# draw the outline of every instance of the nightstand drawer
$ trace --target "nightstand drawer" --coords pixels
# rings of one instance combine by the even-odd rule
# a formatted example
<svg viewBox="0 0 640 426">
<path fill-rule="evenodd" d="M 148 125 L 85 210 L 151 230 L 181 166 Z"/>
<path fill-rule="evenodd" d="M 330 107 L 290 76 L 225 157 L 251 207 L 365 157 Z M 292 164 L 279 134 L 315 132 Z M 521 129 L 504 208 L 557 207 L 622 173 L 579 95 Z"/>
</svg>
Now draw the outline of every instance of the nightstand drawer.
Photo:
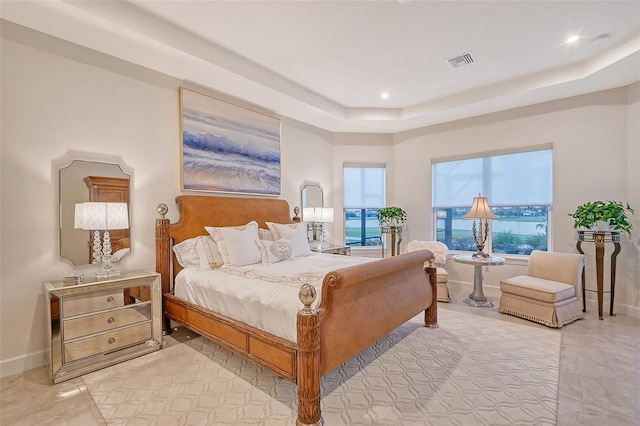
<svg viewBox="0 0 640 426">
<path fill-rule="evenodd" d="M 130 305 L 129 307 L 87 316 L 75 318 L 70 320 L 63 321 L 63 332 L 64 340 L 66 341 L 88 335 L 106 331 L 117 328 L 149 320 L 152 318 L 151 313 L 151 303 Z"/>
<path fill-rule="evenodd" d="M 149 339 L 151 335 L 151 322 L 142 324 L 82 339 L 64 344 L 65 362 L 71 361 L 97 354 L 118 349 L 127 346 L 142 342 Z"/>
<path fill-rule="evenodd" d="M 70 296 L 63 299 L 63 317 L 66 318 L 73 316 L 112 308 L 120 306 L 124 306 L 124 296 L 122 290 L 110 290 L 100 292 Z"/>
</svg>

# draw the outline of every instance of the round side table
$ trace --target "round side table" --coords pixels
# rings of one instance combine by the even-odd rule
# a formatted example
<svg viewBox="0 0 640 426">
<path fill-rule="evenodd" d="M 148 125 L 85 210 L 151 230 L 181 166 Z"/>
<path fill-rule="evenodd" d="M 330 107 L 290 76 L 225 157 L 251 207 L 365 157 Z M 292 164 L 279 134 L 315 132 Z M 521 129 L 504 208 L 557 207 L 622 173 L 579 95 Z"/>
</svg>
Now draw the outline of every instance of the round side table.
<svg viewBox="0 0 640 426">
<path fill-rule="evenodd" d="M 474 266 L 474 284 L 473 291 L 464 302 L 471 306 L 480 307 L 494 307 L 493 303 L 487 299 L 483 292 L 483 274 L 482 269 L 484 266 L 497 265 L 502 265 L 505 263 L 505 259 L 500 257 L 492 256 L 486 258 L 478 257 L 474 257 L 471 255 L 456 255 L 452 257 L 456 263 L 469 264 Z"/>
</svg>

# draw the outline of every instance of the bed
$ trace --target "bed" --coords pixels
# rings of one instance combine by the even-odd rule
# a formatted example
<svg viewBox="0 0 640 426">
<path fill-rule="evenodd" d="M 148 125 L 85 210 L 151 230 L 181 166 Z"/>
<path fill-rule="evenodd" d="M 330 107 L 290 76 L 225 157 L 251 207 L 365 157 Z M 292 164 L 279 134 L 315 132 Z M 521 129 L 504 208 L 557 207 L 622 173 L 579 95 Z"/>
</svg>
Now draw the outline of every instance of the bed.
<svg viewBox="0 0 640 426">
<path fill-rule="evenodd" d="M 437 327 L 436 268 L 430 265 L 434 255 L 428 249 L 347 267 L 339 267 L 323 276 L 320 295 L 311 284 L 303 284 L 299 290 L 300 308 L 295 319 L 296 338 L 294 342 L 265 330 L 190 302 L 174 294 L 174 279 L 182 269 L 171 247 L 192 238 L 208 234 L 204 226 L 222 227 L 235 226 L 255 221 L 262 228 L 267 228 L 266 222 L 286 224 L 292 222 L 288 202 L 279 199 L 181 195 L 176 198 L 180 218 L 174 225 L 164 216 L 167 211 L 166 205 L 159 205 L 160 218 L 156 219 L 156 270 L 161 274 L 163 298 L 164 330 L 169 333 L 171 320 L 273 371 L 280 376 L 297 384 L 298 394 L 297 425 L 322 425 L 320 406 L 320 381 L 323 376 L 419 313 L 424 312 L 426 327 Z M 319 296 L 319 304 L 313 304 Z"/>
</svg>

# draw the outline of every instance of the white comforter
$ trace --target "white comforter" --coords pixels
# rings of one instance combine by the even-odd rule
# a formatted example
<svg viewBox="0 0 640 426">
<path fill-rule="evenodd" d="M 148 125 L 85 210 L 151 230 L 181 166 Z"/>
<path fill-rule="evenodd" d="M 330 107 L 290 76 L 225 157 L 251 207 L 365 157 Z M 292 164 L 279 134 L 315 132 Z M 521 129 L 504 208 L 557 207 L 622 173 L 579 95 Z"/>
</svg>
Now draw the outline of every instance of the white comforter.
<svg viewBox="0 0 640 426">
<path fill-rule="evenodd" d="M 295 343 L 297 339 L 296 324 L 296 314 L 303 306 L 298 297 L 299 288 L 304 284 L 314 285 L 318 295 L 315 305 L 319 304 L 321 293 L 322 280 L 327 273 L 334 270 L 371 261 L 376 259 L 315 253 L 309 256 L 291 259 L 268 265 L 257 264 L 238 267 L 226 267 L 216 270 L 189 267 L 180 271 L 175 280 L 175 295 L 200 306 L 250 325 Z"/>
</svg>

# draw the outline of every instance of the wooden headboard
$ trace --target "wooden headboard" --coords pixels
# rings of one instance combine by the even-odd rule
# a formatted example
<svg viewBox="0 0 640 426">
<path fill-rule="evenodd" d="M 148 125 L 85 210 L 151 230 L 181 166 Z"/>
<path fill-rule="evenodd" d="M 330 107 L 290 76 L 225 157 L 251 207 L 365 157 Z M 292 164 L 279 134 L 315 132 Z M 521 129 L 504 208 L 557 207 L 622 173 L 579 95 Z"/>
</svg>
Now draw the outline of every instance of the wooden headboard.
<svg viewBox="0 0 640 426">
<path fill-rule="evenodd" d="M 187 239 L 202 235 L 208 235 L 204 226 L 233 226 L 245 224 L 253 220 L 257 221 L 261 228 L 267 228 L 265 222 L 286 223 L 292 223 L 289 205 L 286 200 L 265 198 L 249 198 L 210 196 L 182 195 L 176 197 L 176 203 L 178 207 L 179 221 L 171 225 L 168 218 L 156 219 L 156 270 L 162 274 L 163 294 L 171 290 L 172 279 L 182 268 L 177 262 L 171 248 L 173 244 L 177 244 Z"/>
</svg>

